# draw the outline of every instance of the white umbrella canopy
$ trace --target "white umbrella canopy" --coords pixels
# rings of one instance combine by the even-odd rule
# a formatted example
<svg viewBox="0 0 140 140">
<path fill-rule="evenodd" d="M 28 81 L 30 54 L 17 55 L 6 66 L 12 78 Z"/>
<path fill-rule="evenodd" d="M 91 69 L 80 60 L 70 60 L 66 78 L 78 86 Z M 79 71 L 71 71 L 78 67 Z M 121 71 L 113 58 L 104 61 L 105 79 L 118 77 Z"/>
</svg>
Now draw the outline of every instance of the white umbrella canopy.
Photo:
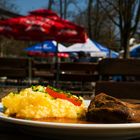
<svg viewBox="0 0 140 140">
<path fill-rule="evenodd" d="M 112 50 L 111 50 L 108 48 L 100 44 L 95 41 L 92 41 L 92 40 L 88 38 L 85 43 L 77 43 L 72 45 L 67 48 L 65 48 L 64 47 L 63 52 L 86 52 L 90 53 L 91 57 L 105 57 L 103 58 L 107 57 L 116 58 L 120 55 L 118 53 Z"/>
<path fill-rule="evenodd" d="M 53 43 L 56 47 L 58 44 L 58 52 L 64 52 L 66 48 L 67 50 L 67 47 L 66 47 L 60 43 L 58 43 L 55 41 L 53 41 Z"/>
<path fill-rule="evenodd" d="M 84 43 L 77 43 L 72 45 L 68 47 L 63 49 L 63 52 L 87 52 L 91 53 L 92 51 L 92 56 L 95 57 L 106 57 L 106 53 L 101 51 L 96 45 L 97 44 L 92 43 L 94 42 L 89 39 L 86 39 L 88 40 Z"/>
</svg>

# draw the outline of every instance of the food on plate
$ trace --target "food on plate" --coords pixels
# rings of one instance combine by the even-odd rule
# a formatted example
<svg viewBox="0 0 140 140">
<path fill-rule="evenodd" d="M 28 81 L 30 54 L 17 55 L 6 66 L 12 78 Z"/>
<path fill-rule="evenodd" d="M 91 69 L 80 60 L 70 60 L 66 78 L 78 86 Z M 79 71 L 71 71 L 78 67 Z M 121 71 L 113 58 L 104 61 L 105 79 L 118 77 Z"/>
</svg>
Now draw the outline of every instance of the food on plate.
<svg viewBox="0 0 140 140">
<path fill-rule="evenodd" d="M 121 101 L 121 100 L 105 94 L 103 93 L 99 93 L 101 94 L 96 95 L 91 101 L 88 107 L 86 117 L 87 121 L 95 122 L 100 123 L 121 123 L 136 122 L 140 122 L 140 105 L 128 103 L 128 102 Z"/>
<path fill-rule="evenodd" d="M 12 92 L 10 93 L 6 96 L 2 98 L 2 103 L 4 111 L 3 111 L 5 115 L 18 118 L 29 119 L 44 121 L 73 122 L 72 120 L 77 123 L 121 123 L 136 122 L 140 122 L 140 106 L 139 104 L 135 104 L 129 103 L 108 95 L 104 93 L 101 93 L 97 95 L 93 98 L 92 99 L 88 105 L 88 106 L 84 103 L 86 103 L 82 97 L 80 97 L 73 95 L 68 92 L 55 88 L 49 85 L 45 87 L 40 85 L 36 85 L 22 90 L 18 93 L 14 93 Z"/>
<path fill-rule="evenodd" d="M 66 118 L 77 119 L 85 117 L 86 109 L 83 98 L 71 94 L 67 92 L 65 92 L 59 89 L 53 88 L 55 87 L 49 86 L 45 87 L 40 85 L 36 85 L 22 90 L 18 93 L 14 93 L 12 92 L 3 98 L 2 99 L 2 103 L 4 107 L 4 114 L 8 115 L 6 116 L 11 116 L 19 118 L 31 119 L 48 118 Z"/>
</svg>

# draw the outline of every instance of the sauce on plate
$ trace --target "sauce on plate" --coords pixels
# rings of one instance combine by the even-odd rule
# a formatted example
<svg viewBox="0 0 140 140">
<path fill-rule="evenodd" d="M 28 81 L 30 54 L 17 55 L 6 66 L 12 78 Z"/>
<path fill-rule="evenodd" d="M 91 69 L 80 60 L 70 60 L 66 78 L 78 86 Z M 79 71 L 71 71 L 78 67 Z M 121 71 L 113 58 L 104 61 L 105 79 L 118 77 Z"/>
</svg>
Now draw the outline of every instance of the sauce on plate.
<svg viewBox="0 0 140 140">
<path fill-rule="evenodd" d="M 49 122 L 62 123 L 71 123 L 84 124 L 90 124 L 91 122 L 89 122 L 84 119 L 77 119 L 63 118 L 45 118 L 41 119 L 32 119 L 36 121 Z M 92 123 L 93 123 L 94 122 L 92 122 Z"/>
</svg>

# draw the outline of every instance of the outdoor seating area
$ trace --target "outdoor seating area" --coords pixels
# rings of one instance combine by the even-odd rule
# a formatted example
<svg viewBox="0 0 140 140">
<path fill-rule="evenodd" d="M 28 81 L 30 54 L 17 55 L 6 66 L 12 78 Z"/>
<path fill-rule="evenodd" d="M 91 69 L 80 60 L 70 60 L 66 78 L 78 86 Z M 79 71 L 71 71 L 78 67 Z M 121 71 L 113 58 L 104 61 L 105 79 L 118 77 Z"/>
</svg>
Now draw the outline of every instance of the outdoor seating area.
<svg viewBox="0 0 140 140">
<path fill-rule="evenodd" d="M 44 85 L 49 85 L 56 86 L 61 89 L 65 90 L 70 91 L 74 94 L 79 95 L 86 96 L 86 95 L 90 97 L 98 94 L 102 92 L 106 93 L 113 96 L 120 98 L 139 98 L 140 85 L 140 60 L 132 59 L 113 59 L 107 58 L 102 60 L 97 63 L 83 62 L 85 63 L 71 62 L 64 62 L 58 63 L 59 67 L 58 71 L 55 63 L 39 62 L 29 58 L 8 58 L 0 57 L 0 63 L 1 67 L 0 69 L 1 83 L 1 87 L 10 87 L 14 86 L 20 89 L 33 85 L 39 84 Z M 133 68 L 132 66 L 133 63 Z"/>
<path fill-rule="evenodd" d="M 59 63 L 59 74 L 56 68 L 56 64 L 54 63 L 50 63 L 38 62 L 29 58 L 10 58 L 2 57 L 4 58 L 0 58 L 0 62 L 1 66 L 0 70 L 1 72 L 0 77 L 1 75 L 1 87 L 11 87 L 13 86 L 19 88 L 19 89 L 38 84 L 44 85 L 48 85 L 49 84 L 53 86 L 56 86 L 57 75 L 58 77 L 58 88 L 62 88 L 61 89 L 70 91 L 74 94 L 84 95 L 92 95 L 93 93 L 94 88 L 91 83 L 96 81 L 98 80 L 98 76 L 96 68 L 97 67 L 97 63 L 76 63 L 70 62 L 72 63 L 65 62 Z"/>
</svg>

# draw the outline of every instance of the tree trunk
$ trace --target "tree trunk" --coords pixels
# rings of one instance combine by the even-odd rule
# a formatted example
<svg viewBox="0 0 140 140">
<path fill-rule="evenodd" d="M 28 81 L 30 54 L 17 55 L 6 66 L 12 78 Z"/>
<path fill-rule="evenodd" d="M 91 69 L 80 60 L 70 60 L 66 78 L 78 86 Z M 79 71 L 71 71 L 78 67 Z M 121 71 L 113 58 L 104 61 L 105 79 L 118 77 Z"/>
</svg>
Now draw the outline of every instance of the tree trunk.
<svg viewBox="0 0 140 140">
<path fill-rule="evenodd" d="M 129 42 L 128 44 L 129 41 L 128 36 L 127 38 L 127 34 L 126 36 L 122 36 L 121 41 L 121 46 L 123 46 L 124 50 L 123 58 L 129 58 L 130 57 L 129 52 Z"/>
<path fill-rule="evenodd" d="M 94 36 L 94 39 L 97 40 L 99 39 L 99 31 L 100 33 L 99 29 L 100 31 L 99 24 L 99 16 L 100 18 L 99 11 L 99 4 L 98 0 L 96 0 L 96 8 L 94 10 L 95 12 L 92 13 L 96 15 L 93 16 L 95 16 L 94 25 L 93 24 L 94 28 L 93 32 Z M 95 10 L 96 10 L 97 11 L 95 11 Z"/>
<path fill-rule="evenodd" d="M 68 18 L 67 17 L 67 0 L 64 0 L 64 19 Z"/>
<path fill-rule="evenodd" d="M 122 36 L 121 34 L 122 38 L 121 37 L 122 41 L 122 44 L 121 44 L 124 49 L 124 58 L 129 58 L 130 57 L 129 52 L 129 42 L 131 31 L 130 32 L 131 26 L 131 19 L 132 21 L 131 17 L 132 15 L 131 14 L 132 6 L 130 2 L 129 4 L 127 0 L 126 2 L 125 0 L 123 9 L 120 9 L 123 11 L 124 9 L 123 18 L 124 23 L 122 24 L 124 24 L 123 27 L 122 32 Z"/>
<path fill-rule="evenodd" d="M 92 4 L 93 0 L 89 0 L 88 7 L 88 30 L 89 38 L 92 38 L 92 31 L 91 18 L 91 14 Z"/>
<path fill-rule="evenodd" d="M 48 5 L 48 9 L 51 10 L 52 9 L 53 1 L 54 0 L 49 0 Z"/>
<path fill-rule="evenodd" d="M 64 18 L 63 17 L 63 4 L 62 0 L 60 0 L 60 17 Z"/>
</svg>

